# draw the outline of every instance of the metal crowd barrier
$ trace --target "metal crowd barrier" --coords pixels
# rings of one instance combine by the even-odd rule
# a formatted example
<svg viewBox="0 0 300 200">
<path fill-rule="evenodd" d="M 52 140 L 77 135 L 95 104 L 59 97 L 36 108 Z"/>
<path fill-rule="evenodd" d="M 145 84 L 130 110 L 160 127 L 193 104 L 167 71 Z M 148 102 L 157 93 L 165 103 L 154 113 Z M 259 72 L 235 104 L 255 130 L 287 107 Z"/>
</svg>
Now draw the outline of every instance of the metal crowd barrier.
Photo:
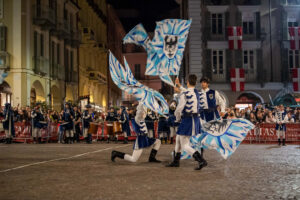
<svg viewBox="0 0 300 200">
<path fill-rule="evenodd" d="M 272 143 L 277 142 L 277 137 L 275 129 L 275 124 L 262 123 L 256 126 L 253 130 L 249 131 L 246 138 L 244 139 L 243 143 L 255 144 L 256 143 Z M 15 126 L 15 136 L 12 141 L 17 142 L 30 143 L 33 141 L 32 134 L 31 123 L 27 122 L 23 123 L 24 122 L 16 122 L 14 128 Z M 42 141 L 47 142 L 58 142 L 58 137 L 59 123 L 55 123 L 49 122 L 47 128 L 41 129 Z M 293 123 L 291 124 L 287 124 L 286 137 L 286 142 L 289 143 L 300 144 L 300 123 Z M 108 137 L 107 123 L 98 124 L 97 132 L 91 134 L 94 141 L 102 140 L 106 140 Z M 130 123 L 131 134 L 128 138 L 128 140 L 135 140 L 136 134 L 132 126 L 131 121 Z M 157 130 L 158 126 L 157 120 L 154 124 L 154 129 L 155 137 L 158 138 L 158 134 Z M 5 133 L 3 129 L 0 133 L 0 140 L 5 139 Z M 123 140 L 124 138 L 121 133 L 118 137 L 118 140 Z M 83 139 L 82 135 L 80 139 Z M 80 128 L 82 129 L 81 123 Z"/>
</svg>

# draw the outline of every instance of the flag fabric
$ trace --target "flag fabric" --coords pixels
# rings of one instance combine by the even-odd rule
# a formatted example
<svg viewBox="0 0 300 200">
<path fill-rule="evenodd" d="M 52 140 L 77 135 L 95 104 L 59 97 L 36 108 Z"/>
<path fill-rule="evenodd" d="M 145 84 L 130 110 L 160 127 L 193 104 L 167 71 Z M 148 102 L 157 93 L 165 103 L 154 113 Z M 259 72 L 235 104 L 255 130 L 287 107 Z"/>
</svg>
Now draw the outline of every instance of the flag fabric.
<svg viewBox="0 0 300 200">
<path fill-rule="evenodd" d="M 227 28 L 228 36 L 228 43 L 229 49 L 242 49 L 242 27 L 240 26 L 232 26 Z"/>
<path fill-rule="evenodd" d="M 255 127 L 251 122 L 247 120 L 242 118 L 236 119 L 230 119 L 216 120 L 205 123 L 201 128 L 201 134 L 191 137 L 190 142 L 191 147 L 200 152 L 201 148 L 208 149 L 214 149 L 221 154 L 221 155 L 225 160 L 234 153 L 238 147 L 240 143 L 244 140 L 247 135 L 249 131 Z M 181 154 L 181 159 L 190 159 L 192 156 L 183 151 L 182 156 Z"/>
<path fill-rule="evenodd" d="M 154 36 L 152 42 L 153 47 L 158 55 L 161 63 L 161 67 L 165 68 L 169 73 L 171 75 L 178 75 L 179 73 L 185 47 L 185 45 L 188 35 L 192 20 L 170 19 L 166 19 L 156 23 L 156 28 L 154 32 Z"/>
<path fill-rule="evenodd" d="M 230 69 L 231 85 L 232 91 L 236 91 L 236 92 L 240 91 L 244 91 L 245 79 L 245 70 L 242 68 L 232 68 Z"/>
<path fill-rule="evenodd" d="M 300 68 L 296 68 L 292 69 L 292 74 L 293 84 L 293 88 L 295 92 L 300 92 Z"/>
<path fill-rule="evenodd" d="M 132 29 L 123 39 L 124 43 L 133 43 L 137 45 L 143 46 L 147 52 L 147 62 L 145 75 L 155 76 L 159 76 L 161 80 L 170 85 L 175 86 L 170 76 L 171 75 L 178 75 L 180 70 L 180 66 L 182 61 L 185 45 L 191 24 L 191 20 L 171 19 L 166 19 L 156 23 L 156 28 L 154 32 L 154 36 L 152 42 L 149 38 L 142 24 L 139 24 Z"/>
<path fill-rule="evenodd" d="M 299 44 L 300 40 L 299 42 L 300 32 L 300 27 L 289 27 L 288 29 L 290 37 L 290 49 L 294 50 L 298 50 L 300 45 Z"/>
<path fill-rule="evenodd" d="M 145 50 L 150 50 L 151 46 L 151 42 L 147 33 L 145 29 L 141 23 L 137 25 L 132 29 L 126 35 L 123 39 L 123 43 L 125 44 L 129 44 L 132 43 L 141 46 L 145 48 Z"/>
<path fill-rule="evenodd" d="M 139 102 L 143 102 L 143 105 L 155 112 L 160 114 L 164 116 L 169 113 L 169 108 L 168 104 L 162 95 L 158 92 L 142 84 L 135 79 L 125 58 L 124 59 L 125 70 L 124 68 L 110 51 L 109 53 L 109 66 L 111 77 L 115 84 L 122 90 L 128 93 L 128 94 L 132 94 Z"/>
</svg>

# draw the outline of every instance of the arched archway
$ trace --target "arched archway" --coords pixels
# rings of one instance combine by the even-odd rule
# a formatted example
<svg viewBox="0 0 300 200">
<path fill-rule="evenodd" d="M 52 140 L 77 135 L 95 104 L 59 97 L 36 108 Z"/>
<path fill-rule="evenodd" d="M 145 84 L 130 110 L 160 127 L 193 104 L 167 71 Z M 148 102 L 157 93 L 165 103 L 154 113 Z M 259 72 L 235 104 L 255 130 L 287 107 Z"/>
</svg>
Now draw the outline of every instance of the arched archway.
<svg viewBox="0 0 300 200">
<path fill-rule="evenodd" d="M 41 83 L 39 82 L 41 81 L 36 80 L 32 85 L 31 89 L 30 98 L 30 103 L 32 106 L 35 105 L 36 102 L 44 102 L 45 100 L 45 96 L 44 89 Z"/>
<path fill-rule="evenodd" d="M 75 92 L 72 87 L 73 86 L 67 86 L 66 91 L 66 101 L 68 102 L 69 101 L 74 102 L 74 98 L 75 100 L 74 96 L 74 92 Z"/>
<path fill-rule="evenodd" d="M 59 88 L 55 85 L 54 84 L 51 88 L 51 104 L 53 109 L 57 111 L 60 111 L 62 102 L 62 99 L 61 94 Z"/>
<path fill-rule="evenodd" d="M 0 105 L 3 106 L 6 104 L 4 103 L 11 103 L 11 99 L 12 93 L 11 87 L 9 85 L 5 80 L 1 85 L 0 83 Z"/>
<path fill-rule="evenodd" d="M 240 108 L 253 107 L 258 103 L 264 103 L 264 100 L 258 93 L 250 91 L 248 91 L 243 93 L 237 98 L 236 103 L 236 107 Z"/>
</svg>

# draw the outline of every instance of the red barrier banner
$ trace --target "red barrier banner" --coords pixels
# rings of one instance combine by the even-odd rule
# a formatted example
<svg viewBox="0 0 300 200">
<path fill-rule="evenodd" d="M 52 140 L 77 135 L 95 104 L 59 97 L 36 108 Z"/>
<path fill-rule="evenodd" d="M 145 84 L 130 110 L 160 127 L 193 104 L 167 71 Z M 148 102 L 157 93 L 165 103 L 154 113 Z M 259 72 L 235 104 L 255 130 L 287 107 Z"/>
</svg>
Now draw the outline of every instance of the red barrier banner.
<svg viewBox="0 0 300 200">
<path fill-rule="evenodd" d="M 248 134 L 243 143 L 272 143 L 277 142 L 277 137 L 275 127 L 277 126 L 274 124 L 269 124 L 263 123 L 258 125 L 252 130 Z M 15 133 L 14 142 L 32 142 L 31 129 L 31 123 L 15 122 Z M 287 128 L 286 133 L 286 142 L 291 143 L 300 144 L 300 123 L 294 123 L 292 124 L 287 124 L 286 127 Z M 43 141 L 57 141 L 58 137 L 59 123 L 49 123 L 47 128 L 41 129 L 41 135 Z M 93 140 L 106 140 L 108 137 L 108 129 L 107 122 L 102 123 L 104 124 L 99 124 L 96 132 L 92 134 Z M 130 140 L 135 140 L 136 136 L 131 122 L 130 121 L 131 136 L 127 138 Z M 154 127 L 155 137 L 158 138 L 158 122 L 154 122 Z M 2 129 L 0 132 L 0 139 L 5 139 L 5 133 Z M 123 134 L 118 134 L 118 140 L 124 140 Z"/>
<path fill-rule="evenodd" d="M 277 142 L 278 138 L 277 139 L 276 129 L 275 131 L 276 124 L 270 124 L 262 123 L 254 128 L 254 129 L 250 131 L 244 141 L 246 143 L 270 143 Z M 291 143 L 300 143 L 300 124 L 298 123 L 294 123 L 292 124 L 286 124 L 286 142 Z"/>
</svg>

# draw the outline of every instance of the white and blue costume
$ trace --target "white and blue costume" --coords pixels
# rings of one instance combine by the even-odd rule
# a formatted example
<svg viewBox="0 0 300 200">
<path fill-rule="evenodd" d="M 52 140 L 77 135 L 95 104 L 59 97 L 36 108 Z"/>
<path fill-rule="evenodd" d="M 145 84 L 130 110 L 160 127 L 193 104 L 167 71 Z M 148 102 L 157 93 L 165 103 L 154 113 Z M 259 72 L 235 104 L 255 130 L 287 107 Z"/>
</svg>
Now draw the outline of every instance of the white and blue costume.
<svg viewBox="0 0 300 200">
<path fill-rule="evenodd" d="M 122 124 L 122 130 L 124 134 L 124 135 L 126 138 L 131 135 L 130 132 L 129 120 L 129 116 L 127 112 L 125 107 L 122 107 L 122 112 L 120 117 L 120 121 Z"/>
<path fill-rule="evenodd" d="M 199 94 L 200 94 L 200 110 L 199 108 L 200 118 L 201 124 L 203 124 L 210 121 L 220 119 L 220 117 L 219 113 L 217 109 L 217 106 L 220 106 L 221 112 L 225 112 L 225 102 L 221 96 L 220 95 L 218 91 L 212 90 L 208 88 L 204 90 L 202 89 Z"/>
<path fill-rule="evenodd" d="M 175 111 L 176 121 L 177 122 L 181 121 L 178 128 L 176 139 L 175 151 L 176 153 L 181 152 L 183 149 L 191 155 L 195 154 L 195 150 L 191 147 L 190 148 L 189 141 L 190 137 L 199 133 L 200 131 L 200 123 L 198 115 L 199 103 L 199 95 L 198 91 L 194 88 L 188 88 L 188 89 L 184 91 L 182 95 L 180 96 L 179 103 Z"/>
<path fill-rule="evenodd" d="M 145 119 L 146 124 L 148 131 L 148 137 L 153 138 L 155 138 L 154 129 L 154 121 L 156 120 L 156 116 L 154 112 L 150 110 L 148 110 L 147 115 Z"/>
<path fill-rule="evenodd" d="M 181 119 L 181 122 L 178 128 L 177 134 L 179 135 L 192 136 L 197 134 L 200 133 L 200 123 L 198 115 L 199 105 L 199 94 L 197 89 L 193 88 L 189 88 L 183 92 L 180 96 L 179 103 L 175 111 L 176 120 L 178 123 Z"/>
<path fill-rule="evenodd" d="M 200 121 L 198 116 L 199 104 L 199 92 L 193 87 L 187 89 L 181 90 L 183 91 L 180 96 L 179 103 L 175 111 L 176 121 L 178 122 L 181 120 L 177 133 L 175 149 L 173 162 L 166 166 L 169 167 L 179 167 L 179 163 L 181 156 L 181 152 L 184 152 L 193 157 L 198 163 L 198 167 L 194 170 L 199 170 L 206 166 L 207 162 L 204 160 L 200 154 L 200 152 L 191 147 L 190 142 L 190 138 L 200 133 L 201 128 L 200 125 Z"/>
<path fill-rule="evenodd" d="M 280 110 L 275 113 L 276 127 L 276 132 L 278 139 L 278 144 L 281 145 L 280 137 L 281 138 L 282 136 L 283 140 L 283 145 L 285 145 L 286 131 L 286 124 L 284 124 L 288 122 L 288 118 L 287 114 L 284 110 Z"/>
<path fill-rule="evenodd" d="M 45 123 L 41 123 L 44 121 L 44 117 L 42 113 L 37 109 L 37 110 L 32 111 L 31 118 L 32 116 L 33 130 L 32 135 L 35 143 L 36 139 L 37 137 L 38 139 L 39 144 L 41 141 L 41 134 L 40 129 L 41 129 L 47 126 L 47 124 Z"/>
<path fill-rule="evenodd" d="M 159 117 L 158 124 L 158 133 L 159 137 L 161 140 L 162 142 L 164 139 L 166 144 L 167 142 L 167 138 L 169 134 L 168 116 L 168 114 L 167 114 L 164 116 L 160 115 Z"/>
<path fill-rule="evenodd" d="M 121 152 L 115 151 L 112 152 L 112 160 L 113 162 L 116 157 L 118 157 L 131 162 L 137 162 L 137 161 L 140 157 L 143 151 L 143 149 L 149 147 L 153 145 L 153 148 L 150 154 L 149 161 L 150 162 L 161 162 L 157 160 L 156 161 L 155 157 L 158 150 L 160 148 L 161 142 L 159 139 L 149 138 L 147 135 L 148 133 L 145 121 L 145 118 L 147 114 L 147 108 L 142 104 L 144 103 L 140 103 L 137 107 L 137 111 L 136 113 L 135 120 L 133 120 L 133 126 L 137 135 L 137 137 L 133 146 L 133 151 L 132 155 L 129 155 Z"/>
<path fill-rule="evenodd" d="M 14 113 L 12 109 L 11 110 L 11 105 L 10 103 L 6 103 L 3 115 L 4 113 L 4 118 L 2 122 L 3 122 L 3 127 L 5 131 L 6 141 L 7 144 L 10 144 L 12 139 L 12 135 L 14 138 L 15 134 L 14 123 L 13 117 L 14 119 Z"/>
<path fill-rule="evenodd" d="M 177 122 L 176 121 L 175 111 L 176 107 L 176 103 L 174 102 L 172 103 L 171 103 L 169 111 L 168 126 L 169 124 L 170 138 L 171 142 L 169 143 L 173 144 L 173 137 L 175 136 L 178 129 L 178 127 L 179 123 Z"/>
<path fill-rule="evenodd" d="M 148 132 L 145 120 L 147 113 L 147 108 L 145 107 L 141 104 L 139 104 L 137 108 L 135 119 L 133 122 L 133 127 L 137 135 L 137 137 L 133 147 L 134 150 L 145 148 L 146 148 L 154 144 L 156 140 L 156 139 L 148 137 Z"/>
</svg>

